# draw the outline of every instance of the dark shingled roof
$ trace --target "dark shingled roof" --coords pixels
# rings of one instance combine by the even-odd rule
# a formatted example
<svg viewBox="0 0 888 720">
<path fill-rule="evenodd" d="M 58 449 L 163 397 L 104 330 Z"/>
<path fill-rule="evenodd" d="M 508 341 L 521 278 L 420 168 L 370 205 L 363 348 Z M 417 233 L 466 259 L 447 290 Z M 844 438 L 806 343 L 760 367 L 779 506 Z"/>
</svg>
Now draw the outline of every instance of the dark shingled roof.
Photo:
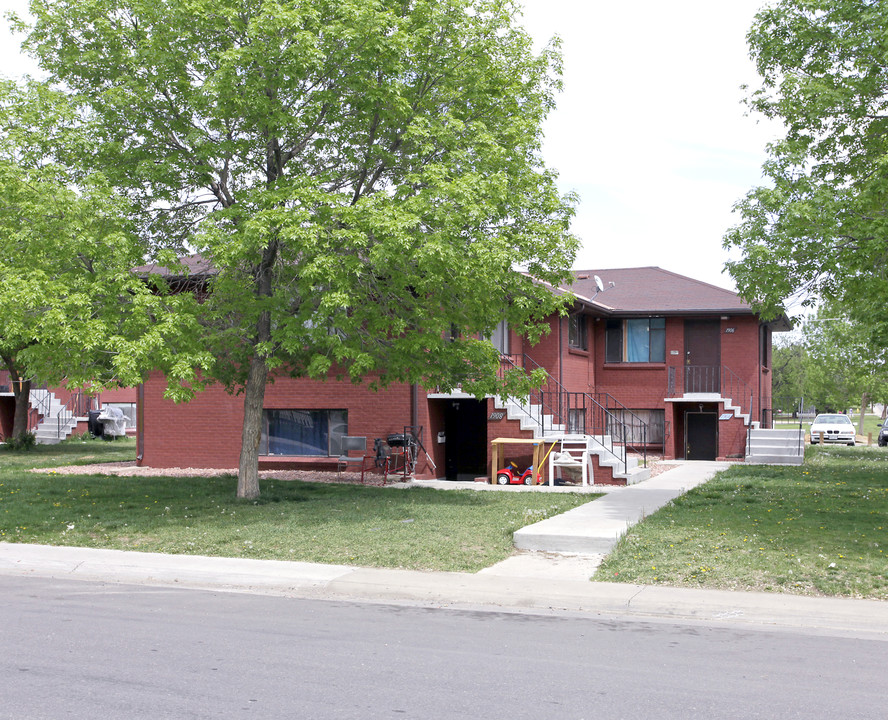
<svg viewBox="0 0 888 720">
<path fill-rule="evenodd" d="M 202 277 L 215 275 L 216 271 L 213 267 L 211 261 L 199 254 L 186 255 L 177 259 L 178 266 L 172 268 L 153 263 L 132 269 L 136 273 L 144 276 L 153 275 L 159 275 L 167 279 L 175 279 L 187 277 Z"/>
<path fill-rule="evenodd" d="M 629 268 L 573 271 L 575 280 L 569 288 L 582 303 L 605 314 L 676 315 L 723 314 L 753 314 L 751 307 L 734 292 L 656 267 Z M 594 276 L 601 278 L 604 290 L 599 292 Z"/>
</svg>

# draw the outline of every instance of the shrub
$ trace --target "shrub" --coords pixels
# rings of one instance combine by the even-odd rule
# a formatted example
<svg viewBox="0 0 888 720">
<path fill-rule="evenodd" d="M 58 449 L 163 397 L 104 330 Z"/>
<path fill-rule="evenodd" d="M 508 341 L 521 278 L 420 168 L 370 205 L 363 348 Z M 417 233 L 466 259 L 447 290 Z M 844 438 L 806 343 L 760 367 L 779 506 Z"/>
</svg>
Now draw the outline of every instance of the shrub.
<svg viewBox="0 0 888 720">
<path fill-rule="evenodd" d="M 10 450 L 17 451 L 27 451 L 32 449 L 36 443 L 36 435 L 32 432 L 28 432 L 19 437 L 10 437 L 5 440 L 5 443 Z"/>
</svg>

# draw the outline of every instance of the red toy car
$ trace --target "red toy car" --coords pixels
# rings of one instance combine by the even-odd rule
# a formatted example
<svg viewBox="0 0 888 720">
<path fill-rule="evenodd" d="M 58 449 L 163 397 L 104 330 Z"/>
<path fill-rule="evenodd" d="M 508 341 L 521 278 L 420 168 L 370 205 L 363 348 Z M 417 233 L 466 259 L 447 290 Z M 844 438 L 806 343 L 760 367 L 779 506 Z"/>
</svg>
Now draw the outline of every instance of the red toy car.
<svg viewBox="0 0 888 720">
<path fill-rule="evenodd" d="M 501 469 L 497 472 L 496 481 L 498 485 L 518 484 L 531 485 L 535 484 L 534 479 L 533 466 L 529 466 L 523 473 L 519 473 L 517 465 L 511 461 L 506 468 Z M 536 484 L 541 483 L 541 474 L 536 474 Z"/>
</svg>

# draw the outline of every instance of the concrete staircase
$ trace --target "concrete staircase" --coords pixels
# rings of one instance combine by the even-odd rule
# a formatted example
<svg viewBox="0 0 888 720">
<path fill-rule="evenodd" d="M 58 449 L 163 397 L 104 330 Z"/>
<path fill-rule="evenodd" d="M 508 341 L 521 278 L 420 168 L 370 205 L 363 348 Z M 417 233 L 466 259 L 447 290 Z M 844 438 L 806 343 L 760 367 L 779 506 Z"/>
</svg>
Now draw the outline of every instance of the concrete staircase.
<svg viewBox="0 0 888 720">
<path fill-rule="evenodd" d="M 743 422 L 744 426 L 757 430 L 760 426 L 760 421 L 751 421 L 750 412 L 744 412 L 742 406 L 733 404 L 733 399 L 729 397 L 724 397 L 719 393 L 686 393 L 680 398 L 684 401 L 695 402 L 713 402 L 723 404 L 725 413 L 732 413 L 735 418 L 740 418 Z"/>
<path fill-rule="evenodd" d="M 500 398 L 495 401 L 496 408 L 505 411 L 508 420 L 518 421 L 521 430 L 532 432 L 535 439 L 541 439 L 550 444 L 565 439 L 592 438 L 593 467 L 590 471 L 594 482 L 602 480 L 602 474 L 617 484 L 635 484 L 650 477 L 650 469 L 638 467 L 638 460 L 634 457 L 627 457 L 625 472 L 621 458 L 608 449 L 612 444 L 610 436 L 580 435 L 567 433 L 564 425 L 557 423 L 552 415 L 544 414 L 541 405 L 520 401 L 512 398 L 504 402 Z M 600 470 L 596 475 L 595 469 Z"/>
<path fill-rule="evenodd" d="M 64 404 L 59 401 L 52 392 L 44 389 L 32 389 L 30 393 L 30 401 L 31 407 L 37 410 L 41 416 L 35 432 L 37 444 L 56 444 L 70 436 L 76 426 L 76 419 L 65 408 Z"/>
<path fill-rule="evenodd" d="M 752 464 L 794 465 L 802 465 L 804 458 L 804 431 L 798 428 L 792 429 L 764 429 L 754 428 L 749 431 L 749 440 L 745 462 Z"/>
</svg>

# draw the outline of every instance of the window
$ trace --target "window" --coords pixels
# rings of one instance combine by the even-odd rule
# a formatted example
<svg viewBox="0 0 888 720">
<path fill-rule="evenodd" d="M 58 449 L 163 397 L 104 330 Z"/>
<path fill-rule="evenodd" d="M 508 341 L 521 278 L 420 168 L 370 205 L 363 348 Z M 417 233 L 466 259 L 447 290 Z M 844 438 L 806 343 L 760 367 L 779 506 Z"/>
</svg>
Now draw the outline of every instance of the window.
<svg viewBox="0 0 888 720">
<path fill-rule="evenodd" d="M 665 363 L 665 318 L 634 318 L 622 320 L 608 320 L 606 327 L 606 362 L 611 363 L 627 362 L 652 363 Z"/>
<path fill-rule="evenodd" d="M 568 425 L 567 430 L 568 434 L 586 434 L 586 410 L 583 408 L 570 408 L 568 411 Z"/>
<path fill-rule="evenodd" d="M 489 339 L 493 345 L 502 355 L 509 355 L 509 334 L 508 325 L 506 321 L 502 319 L 495 329 L 493 334 Z"/>
<path fill-rule="evenodd" d="M 631 445 L 639 445 L 643 443 L 662 446 L 665 441 L 665 409 L 638 409 L 625 411 L 618 409 L 612 411 L 607 420 L 608 432 L 617 442 L 624 442 Z M 621 429 L 619 423 L 623 424 Z"/>
<path fill-rule="evenodd" d="M 136 403 L 106 402 L 108 403 L 103 403 L 103 407 L 114 407 L 120 409 L 126 418 L 126 427 L 129 429 L 136 428 L 137 424 L 136 420 L 137 416 L 136 407 Z"/>
<path fill-rule="evenodd" d="M 568 344 L 570 348 L 584 350 L 588 350 L 586 327 L 586 316 L 581 313 L 568 315 Z"/>
<path fill-rule="evenodd" d="M 341 438 L 348 433 L 347 410 L 264 410 L 259 453 L 263 455 L 325 456 L 337 456 L 341 454 Z"/>
</svg>

